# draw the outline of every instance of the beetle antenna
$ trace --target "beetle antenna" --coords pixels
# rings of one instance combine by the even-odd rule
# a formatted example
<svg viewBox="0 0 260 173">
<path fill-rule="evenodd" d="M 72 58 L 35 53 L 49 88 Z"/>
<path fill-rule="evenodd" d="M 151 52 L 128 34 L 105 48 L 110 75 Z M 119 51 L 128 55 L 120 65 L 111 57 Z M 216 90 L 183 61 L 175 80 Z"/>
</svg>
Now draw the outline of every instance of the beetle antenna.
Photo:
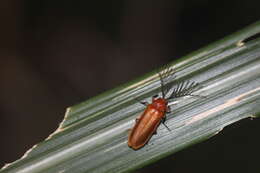
<svg viewBox="0 0 260 173">
<path fill-rule="evenodd" d="M 167 67 L 164 71 L 160 72 L 158 72 L 159 77 L 160 81 L 160 83 L 161 87 L 160 85 L 162 96 L 164 99 L 167 92 L 166 90 L 168 89 L 166 88 L 165 87 L 164 79 L 168 78 L 168 77 L 174 73 L 174 72 L 173 68 L 169 67 Z"/>
<path fill-rule="evenodd" d="M 164 85 L 164 83 L 163 78 L 161 73 L 158 73 L 160 81 L 160 87 L 163 99 L 164 97 L 165 99 Z"/>
<path fill-rule="evenodd" d="M 173 91 L 171 95 L 166 99 L 170 99 L 186 96 L 192 96 L 203 97 L 205 96 L 193 95 L 192 93 L 194 90 L 200 86 L 201 87 L 199 83 L 187 81 L 186 81 L 179 83 L 177 86 Z"/>
</svg>

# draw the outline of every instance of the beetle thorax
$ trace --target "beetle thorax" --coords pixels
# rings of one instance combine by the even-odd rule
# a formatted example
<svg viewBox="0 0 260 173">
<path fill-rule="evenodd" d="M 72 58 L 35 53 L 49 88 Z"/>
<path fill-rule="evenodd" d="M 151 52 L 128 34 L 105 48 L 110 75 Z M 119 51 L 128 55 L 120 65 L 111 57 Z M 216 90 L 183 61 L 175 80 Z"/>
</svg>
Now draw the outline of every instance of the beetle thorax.
<svg viewBox="0 0 260 173">
<path fill-rule="evenodd" d="M 152 100 L 152 104 L 154 107 L 156 109 L 162 112 L 165 112 L 167 108 L 167 104 L 168 104 L 167 100 L 162 98 L 157 98 L 159 99 L 154 99 Z"/>
</svg>

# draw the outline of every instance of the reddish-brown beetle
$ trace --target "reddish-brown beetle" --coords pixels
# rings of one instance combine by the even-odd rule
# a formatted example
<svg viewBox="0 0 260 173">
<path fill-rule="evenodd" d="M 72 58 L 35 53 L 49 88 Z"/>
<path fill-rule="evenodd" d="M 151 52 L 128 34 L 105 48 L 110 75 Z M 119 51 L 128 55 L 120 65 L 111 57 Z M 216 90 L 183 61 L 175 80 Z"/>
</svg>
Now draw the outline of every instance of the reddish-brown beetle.
<svg viewBox="0 0 260 173">
<path fill-rule="evenodd" d="M 164 79 L 168 78 L 169 76 L 173 75 L 173 69 L 171 68 L 167 68 L 166 70 L 160 73 L 158 73 L 160 80 L 162 97 L 157 98 L 157 96 L 153 96 L 152 103 L 150 104 L 146 102 L 140 102 L 145 105 L 146 105 L 146 108 L 142 114 L 136 119 L 136 123 L 132 129 L 131 130 L 128 139 L 128 146 L 136 150 L 144 146 L 149 140 L 153 134 L 155 134 L 157 129 L 161 122 L 162 123 L 163 123 L 168 130 L 170 130 L 164 123 L 166 119 L 166 113 L 171 111 L 168 104 L 171 99 L 175 98 L 189 95 L 190 96 L 195 96 L 191 94 L 192 92 L 198 84 L 194 82 L 190 83 L 189 81 L 178 84 L 176 88 L 171 91 L 170 88 L 166 89 L 165 86 Z M 169 95 L 168 97 L 165 95 Z M 170 92 L 172 93 L 167 93 Z"/>
</svg>

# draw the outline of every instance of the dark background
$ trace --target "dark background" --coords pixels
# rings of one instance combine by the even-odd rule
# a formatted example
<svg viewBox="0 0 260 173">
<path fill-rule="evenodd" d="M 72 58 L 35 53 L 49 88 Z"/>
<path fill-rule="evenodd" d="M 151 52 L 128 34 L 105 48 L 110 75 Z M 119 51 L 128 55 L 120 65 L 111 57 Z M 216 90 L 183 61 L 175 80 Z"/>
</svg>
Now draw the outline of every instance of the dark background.
<svg viewBox="0 0 260 173">
<path fill-rule="evenodd" d="M 27 149 L 44 139 L 55 130 L 62 119 L 66 108 L 135 78 L 160 66 L 232 33 L 258 20 L 260 16 L 260 0 L 162 0 L 158 1 L 146 0 L 99 0 L 95 1 L 81 0 L 0 0 L 0 7 L 0 116 L 0 133 L 1 137 L 0 150 L 0 167 L 21 157 Z M 260 152 L 259 129 L 260 119 L 251 120 L 247 119 L 226 128 L 218 135 L 209 140 L 179 152 L 152 165 L 136 171 L 140 173 L 157 172 L 201 172 L 209 172 L 214 173 L 220 172 L 253 173 L 260 172 L 259 159 Z"/>
</svg>

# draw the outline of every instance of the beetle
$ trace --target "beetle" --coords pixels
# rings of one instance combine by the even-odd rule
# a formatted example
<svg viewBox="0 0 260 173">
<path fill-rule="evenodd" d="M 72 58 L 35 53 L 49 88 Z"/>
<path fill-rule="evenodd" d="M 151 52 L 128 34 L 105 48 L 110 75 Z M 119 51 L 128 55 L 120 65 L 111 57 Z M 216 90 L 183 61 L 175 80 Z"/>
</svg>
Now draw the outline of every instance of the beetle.
<svg viewBox="0 0 260 173">
<path fill-rule="evenodd" d="M 198 85 L 198 83 L 188 81 L 179 83 L 176 88 L 166 88 L 165 82 L 164 80 L 171 76 L 175 77 L 173 68 L 167 68 L 163 71 L 158 73 L 160 81 L 161 97 L 157 95 L 152 97 L 152 103 L 144 102 L 139 102 L 146 106 L 144 112 L 137 118 L 134 127 L 130 131 L 128 138 L 128 146 L 133 149 L 137 150 L 143 147 L 156 132 L 157 129 L 161 122 L 170 132 L 170 130 L 165 124 L 166 117 L 166 113 L 170 113 L 169 101 L 172 99 L 185 96 L 198 96 L 191 94 Z"/>
</svg>

